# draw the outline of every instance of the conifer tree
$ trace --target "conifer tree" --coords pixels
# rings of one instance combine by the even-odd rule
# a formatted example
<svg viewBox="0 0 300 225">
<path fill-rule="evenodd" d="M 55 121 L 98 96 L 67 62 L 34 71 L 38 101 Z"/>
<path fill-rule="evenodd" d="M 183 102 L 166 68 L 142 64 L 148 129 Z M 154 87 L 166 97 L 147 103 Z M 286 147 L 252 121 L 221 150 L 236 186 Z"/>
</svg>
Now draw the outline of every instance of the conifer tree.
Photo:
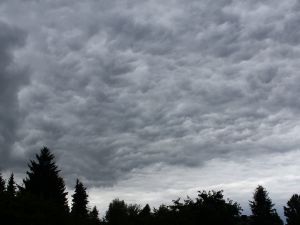
<svg viewBox="0 0 300 225">
<path fill-rule="evenodd" d="M 4 196 L 5 190 L 5 181 L 2 177 L 2 175 L 0 172 L 0 220 L 1 220 L 0 223 L 4 223 L 2 222 L 1 221 L 4 221 L 4 217 L 3 219 L 6 210 L 5 195 Z"/>
<path fill-rule="evenodd" d="M 88 201 L 88 196 L 86 192 L 86 189 L 82 183 L 77 179 L 76 182 L 75 191 L 73 195 L 72 196 L 72 207 L 71 212 L 72 216 L 80 218 L 87 218 L 88 216 L 88 205 L 87 207 Z"/>
<path fill-rule="evenodd" d="M 99 213 L 99 212 L 96 206 L 95 205 L 89 213 L 89 217 L 91 222 L 91 224 L 95 225 L 100 224 Z"/>
<path fill-rule="evenodd" d="M 6 224 L 16 224 L 17 222 L 17 220 L 16 219 L 19 212 L 18 201 L 17 203 L 18 199 L 16 197 L 16 184 L 14 180 L 14 175 L 12 172 L 8 180 L 6 190 L 5 189 L 4 206 L 6 208 L 3 208 L 5 215 L 3 218 L 3 223 Z"/>
<path fill-rule="evenodd" d="M 282 225 L 283 223 L 276 211 L 276 209 L 272 208 L 275 206 L 274 205 L 269 197 L 267 192 L 264 187 L 260 186 L 258 186 L 255 191 L 254 195 L 253 196 L 253 201 L 250 201 L 250 206 L 252 211 L 251 222 L 252 225 Z"/>
<path fill-rule="evenodd" d="M 4 193 L 5 191 L 5 181 L 2 177 L 2 175 L 0 172 L 0 195 Z"/>
<path fill-rule="evenodd" d="M 66 187 L 65 189 L 65 184 L 62 177 L 60 177 L 58 168 L 55 162 L 55 158 L 48 148 L 44 147 L 41 150 L 39 155 L 36 155 L 36 160 L 31 160 L 29 165 L 29 171 L 27 171 L 27 178 L 23 180 L 24 186 L 23 191 L 43 200 L 48 200 L 55 203 L 58 207 L 65 211 L 68 211 L 67 197 Z"/>
<path fill-rule="evenodd" d="M 144 208 L 140 211 L 139 216 L 140 221 L 142 221 L 139 223 L 146 225 L 151 224 L 152 222 L 151 208 L 150 208 L 149 204 L 146 204 Z"/>
<path fill-rule="evenodd" d="M 150 216 L 151 214 L 151 209 L 149 205 L 150 204 L 146 204 L 144 208 L 141 210 L 140 215 L 143 216 Z"/>
<path fill-rule="evenodd" d="M 29 162 L 29 169 L 27 172 L 27 176 L 23 181 L 23 185 L 20 189 L 19 199 L 21 219 L 22 219 L 22 224 L 27 225 L 64 225 L 67 223 L 69 211 L 67 199 L 67 194 L 63 178 L 59 174 L 58 168 L 55 162 L 55 158 L 48 148 L 45 147 L 41 149 L 40 153 L 36 155 L 36 159 Z"/>
<path fill-rule="evenodd" d="M 9 197 L 15 197 L 16 193 L 16 185 L 14 179 L 14 174 L 12 173 L 8 181 L 7 188 L 6 187 L 6 192 Z"/>
<path fill-rule="evenodd" d="M 287 225 L 299 225 L 300 223 L 300 196 L 296 194 L 294 194 L 287 203 L 287 205 L 288 206 L 284 207 L 284 215 L 286 216 L 287 220 Z"/>
</svg>

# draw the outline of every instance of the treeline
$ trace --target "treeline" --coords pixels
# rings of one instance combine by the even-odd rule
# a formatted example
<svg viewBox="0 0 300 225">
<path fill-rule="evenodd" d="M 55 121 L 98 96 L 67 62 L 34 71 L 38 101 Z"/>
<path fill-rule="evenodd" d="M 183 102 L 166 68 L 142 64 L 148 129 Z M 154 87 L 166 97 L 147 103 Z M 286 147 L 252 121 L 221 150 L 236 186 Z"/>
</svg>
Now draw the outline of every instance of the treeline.
<svg viewBox="0 0 300 225">
<path fill-rule="evenodd" d="M 71 207 L 68 206 L 66 187 L 63 179 L 59 174 L 59 170 L 55 162 L 54 156 L 45 146 L 34 160 L 29 161 L 27 175 L 20 186 L 15 183 L 13 173 L 6 182 L 0 174 L 0 224 L 7 225 L 66 225 L 70 224 L 79 225 L 283 225 L 283 222 L 278 215 L 268 194 L 264 187 L 260 186 L 256 188 L 253 196 L 253 200 L 249 202 L 252 212 L 251 216 L 242 215 L 242 210 L 239 204 L 230 200 L 225 200 L 222 191 L 200 191 L 195 199 L 187 198 L 183 200 L 178 199 L 173 201 L 172 205 L 162 205 L 157 208 L 151 209 L 148 204 L 143 207 L 136 204 L 127 204 L 122 200 L 116 199 L 111 202 L 105 215 L 100 219 L 98 211 L 96 207 L 90 208 L 86 188 L 77 178 L 76 182 Z M 300 195 L 294 194 L 284 208 L 284 213 L 286 217 L 287 225 L 300 225 Z"/>
</svg>

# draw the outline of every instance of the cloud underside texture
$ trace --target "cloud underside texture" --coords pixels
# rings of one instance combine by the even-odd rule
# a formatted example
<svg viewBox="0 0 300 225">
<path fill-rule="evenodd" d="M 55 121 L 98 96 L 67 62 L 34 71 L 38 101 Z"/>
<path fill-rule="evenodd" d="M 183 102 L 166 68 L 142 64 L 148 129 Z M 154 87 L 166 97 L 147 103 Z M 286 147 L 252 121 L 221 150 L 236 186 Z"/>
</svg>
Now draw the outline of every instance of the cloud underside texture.
<svg viewBox="0 0 300 225">
<path fill-rule="evenodd" d="M 228 183 L 234 179 L 247 187 L 246 179 L 250 179 L 253 184 L 260 181 L 275 183 L 279 186 L 279 171 L 285 171 L 292 177 L 297 174 L 289 167 L 279 167 L 288 159 L 292 159 L 293 166 L 300 162 L 290 156 L 298 156 L 300 143 L 299 132 L 300 87 L 299 65 L 300 47 L 300 33 L 298 27 L 300 20 L 299 3 L 293 0 L 281 1 L 236 1 L 224 0 L 211 2 L 207 0 L 195 1 L 168 0 L 132 1 L 117 0 L 83 1 L 68 0 L 62 1 L 12 0 L 0 2 L 0 132 L 1 165 L 7 170 L 24 171 L 27 159 L 45 145 L 52 149 L 57 156 L 68 185 L 73 185 L 75 177 L 81 177 L 89 186 L 97 188 L 118 185 L 125 192 L 126 188 L 119 185 L 125 180 L 139 182 L 140 191 L 145 187 L 147 178 L 157 180 L 161 192 L 164 188 L 160 177 L 167 177 L 179 187 L 185 170 L 215 178 L 211 185 L 232 188 Z M 195 188 L 199 185 L 205 186 L 205 181 L 199 183 L 192 179 L 185 180 L 184 189 Z M 219 170 L 211 164 L 222 166 L 226 172 L 220 177 L 216 175 Z M 250 160 L 255 167 L 245 167 L 245 160 Z M 295 184 L 297 179 L 288 177 L 289 182 Z M 251 173 L 243 174 L 247 168 Z"/>
</svg>

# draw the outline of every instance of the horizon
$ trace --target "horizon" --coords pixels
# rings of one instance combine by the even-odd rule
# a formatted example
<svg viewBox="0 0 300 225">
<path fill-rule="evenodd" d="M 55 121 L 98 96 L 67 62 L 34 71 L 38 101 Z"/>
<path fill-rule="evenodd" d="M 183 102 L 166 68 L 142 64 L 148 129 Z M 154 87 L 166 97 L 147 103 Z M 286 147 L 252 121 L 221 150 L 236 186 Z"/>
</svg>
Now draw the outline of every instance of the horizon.
<svg viewBox="0 0 300 225">
<path fill-rule="evenodd" d="M 131 204 L 136 204 L 142 207 L 149 203 L 152 211 L 155 207 L 157 209 L 161 205 L 167 205 L 171 204 L 174 200 L 181 199 L 181 202 L 188 197 L 195 199 L 197 196 L 199 191 L 223 191 L 224 199 L 231 200 L 239 204 L 242 209 L 241 213 L 248 216 L 252 214 L 249 206 L 249 202 L 253 200 L 253 194 L 256 188 L 260 185 L 264 186 L 268 192 L 271 199 L 274 204 L 274 207 L 277 211 L 280 217 L 285 221 L 287 221 L 283 213 L 283 206 L 286 206 L 286 203 L 292 194 L 296 194 L 297 192 L 285 196 L 281 198 L 278 205 L 278 199 L 273 200 L 272 195 L 265 186 L 260 183 L 255 185 L 253 182 L 254 187 L 248 199 L 241 199 L 239 201 L 231 197 L 236 196 L 240 196 L 238 192 L 235 193 L 231 191 L 228 192 L 223 188 L 227 185 L 210 185 L 204 186 L 204 188 L 198 187 L 191 188 L 187 190 L 182 189 L 178 190 L 176 186 L 168 185 L 171 187 L 172 193 L 168 195 L 169 199 L 165 197 L 164 199 L 160 198 L 161 193 L 157 191 L 150 193 L 146 193 L 145 190 L 140 190 L 136 193 L 132 192 L 130 196 L 126 195 L 119 194 L 118 187 L 106 187 L 107 191 L 101 194 L 97 188 L 93 187 L 88 187 L 87 192 L 89 197 L 89 201 L 88 205 L 90 209 L 95 205 L 99 210 L 101 219 L 104 216 L 108 209 L 108 205 L 115 199 L 125 200 L 126 203 Z M 22 175 L 20 174 L 16 174 L 12 171 L 1 171 L 4 179 L 7 181 L 12 172 L 15 176 L 16 184 L 23 186 L 23 179 L 27 178 L 25 171 Z M 71 197 L 74 192 L 75 179 L 73 187 L 66 184 L 66 188 L 69 208 L 72 204 L 71 201 Z M 28 159 L 27 166 L 30 161 L 36 159 L 33 157 Z M 140 196 L 140 200 L 136 200 L 136 195 Z M 65 174 L 60 169 L 60 175 Z M 51 148 L 49 152 L 52 152 Z M 54 161 L 57 161 L 56 157 Z M 59 165 L 59 162 L 56 163 Z M 37 152 L 35 155 L 39 153 Z"/>
<path fill-rule="evenodd" d="M 179 196 L 189 194 L 193 196 L 198 190 L 223 189 L 226 197 L 238 202 L 249 212 L 248 203 L 257 185 L 261 184 L 267 189 L 282 218 L 283 207 L 291 195 L 300 191 L 300 139 L 299 62 L 300 50 L 299 13 L 300 3 L 295 0 L 278 1 L 224 0 L 213 2 L 206 0 L 166 0 L 162 2 L 158 0 L 141 1 L 131 0 L 89 0 L 85 1 L 67 0 L 58 1 L 48 0 L 5 0 L 0 3 L 0 171 L 14 172 L 19 180 L 24 177 L 28 162 L 43 146 L 47 146 L 53 151 L 68 188 L 72 190 L 76 178 L 80 178 L 88 188 L 91 200 L 103 211 L 115 196 L 128 202 L 139 201 L 148 202 L 151 206 L 169 202 Z"/>
</svg>

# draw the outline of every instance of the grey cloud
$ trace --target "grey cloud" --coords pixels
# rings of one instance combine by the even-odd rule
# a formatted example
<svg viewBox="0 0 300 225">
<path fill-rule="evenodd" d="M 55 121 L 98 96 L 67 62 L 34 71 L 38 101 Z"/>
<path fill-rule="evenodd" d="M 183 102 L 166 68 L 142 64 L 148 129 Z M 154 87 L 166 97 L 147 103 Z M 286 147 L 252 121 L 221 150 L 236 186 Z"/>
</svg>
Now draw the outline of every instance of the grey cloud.
<svg viewBox="0 0 300 225">
<path fill-rule="evenodd" d="M 294 152 L 300 142 L 297 138 L 287 141 L 294 129 L 298 129 L 297 115 L 299 106 L 298 94 L 299 90 L 298 65 L 299 50 L 297 39 L 297 31 L 293 28 L 299 19 L 292 1 L 281 2 L 277 5 L 269 1 L 188 1 L 149 1 L 142 3 L 138 1 L 89 1 L 81 2 L 69 1 L 18 1 L 2 3 L 3 16 L 13 24 L 21 24 L 28 34 L 28 44 L 18 55 L 16 63 L 31 66 L 31 83 L 20 90 L 19 103 L 22 115 L 14 115 L 10 118 L 23 118 L 18 126 L 18 137 L 12 136 L 11 143 L 16 142 L 20 149 L 14 150 L 24 152 L 24 159 L 28 158 L 42 146 L 47 145 L 55 151 L 69 184 L 78 176 L 84 177 L 89 185 L 110 186 L 131 175 L 133 170 L 145 168 L 157 163 L 194 168 L 202 168 L 206 161 L 217 158 L 226 159 L 247 158 L 270 152 Z M 32 10 L 30 17 L 26 13 L 13 17 L 19 9 L 25 6 Z M 12 88 L 16 94 L 21 82 Z M 292 12 L 285 17 L 288 8 Z"/>
<path fill-rule="evenodd" d="M 22 116 L 19 111 L 18 102 L 18 92 L 22 85 L 26 84 L 28 80 L 27 71 L 15 65 L 13 51 L 18 48 L 24 45 L 26 36 L 24 32 L 19 29 L 15 27 L 2 22 L 0 22 L 0 72 L 0 135 L 0 139 L 1 167 L 5 167 L 8 166 L 10 161 L 15 161 L 11 157 L 11 153 L 13 146 L 17 139 L 17 132 L 19 121 Z"/>
</svg>

